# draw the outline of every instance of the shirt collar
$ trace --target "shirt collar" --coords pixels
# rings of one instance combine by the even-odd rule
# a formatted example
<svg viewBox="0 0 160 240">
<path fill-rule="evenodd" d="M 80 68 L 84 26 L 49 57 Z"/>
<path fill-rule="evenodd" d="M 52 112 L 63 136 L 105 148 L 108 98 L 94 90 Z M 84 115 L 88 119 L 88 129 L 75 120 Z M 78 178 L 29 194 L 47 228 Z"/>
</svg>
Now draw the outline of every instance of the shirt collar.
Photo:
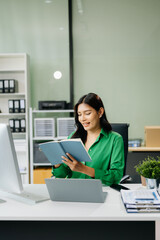
<svg viewBox="0 0 160 240">
<path fill-rule="evenodd" d="M 103 130 L 105 129 L 101 128 L 101 131 L 97 139 L 97 142 L 101 137 L 102 135 L 106 137 L 108 136 L 108 133 Z"/>
</svg>

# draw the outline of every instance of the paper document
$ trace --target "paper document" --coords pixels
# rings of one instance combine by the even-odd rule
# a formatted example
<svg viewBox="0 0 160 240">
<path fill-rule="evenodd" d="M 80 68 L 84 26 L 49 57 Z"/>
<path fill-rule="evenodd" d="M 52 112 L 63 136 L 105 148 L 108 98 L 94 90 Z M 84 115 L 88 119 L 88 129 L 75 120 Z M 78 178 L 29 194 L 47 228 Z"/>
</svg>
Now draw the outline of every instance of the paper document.
<svg viewBox="0 0 160 240">
<path fill-rule="evenodd" d="M 121 190 L 121 197 L 127 212 L 130 213 L 143 213 L 156 212 L 160 212 L 160 197 L 156 189 L 148 189 L 144 190 Z"/>
</svg>

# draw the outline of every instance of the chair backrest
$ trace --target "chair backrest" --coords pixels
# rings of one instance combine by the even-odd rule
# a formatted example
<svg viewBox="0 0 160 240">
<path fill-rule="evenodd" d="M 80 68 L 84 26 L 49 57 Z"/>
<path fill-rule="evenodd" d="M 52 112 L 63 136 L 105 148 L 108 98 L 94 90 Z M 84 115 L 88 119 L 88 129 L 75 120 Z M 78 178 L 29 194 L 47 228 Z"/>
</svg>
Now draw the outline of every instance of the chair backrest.
<svg viewBox="0 0 160 240">
<path fill-rule="evenodd" d="M 125 176 L 126 168 L 127 161 L 128 149 L 128 130 L 129 124 L 125 123 L 112 123 L 111 122 L 112 130 L 118 133 L 122 136 L 124 143 L 124 153 L 125 161 L 124 174 Z"/>
</svg>

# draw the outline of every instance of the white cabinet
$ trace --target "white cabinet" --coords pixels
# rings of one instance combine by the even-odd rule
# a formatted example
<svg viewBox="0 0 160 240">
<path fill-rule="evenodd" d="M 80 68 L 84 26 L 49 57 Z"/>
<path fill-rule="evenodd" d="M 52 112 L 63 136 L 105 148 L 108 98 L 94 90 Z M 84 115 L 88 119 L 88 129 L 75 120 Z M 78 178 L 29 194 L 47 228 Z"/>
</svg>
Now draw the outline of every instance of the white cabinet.
<svg viewBox="0 0 160 240">
<path fill-rule="evenodd" d="M 36 144 L 46 141 L 63 139 L 65 137 L 57 137 L 56 131 L 57 133 L 57 118 L 62 117 L 63 115 L 64 119 L 66 119 L 66 115 L 69 119 L 71 114 L 73 115 L 74 110 L 37 110 L 30 108 L 30 114 L 29 112 L 30 120 L 30 167 L 31 183 L 44 183 L 44 178 L 52 176 L 51 175 L 51 164 L 48 162 L 36 162 L 34 158 L 35 148 Z M 44 121 L 47 125 L 47 132 L 45 132 L 46 129 L 43 131 L 43 125 Z M 41 131 L 37 131 L 35 128 L 37 123 Z M 53 129 L 51 124 L 53 123 L 55 127 L 53 131 Z M 37 134 L 41 134 L 39 136 L 35 135 Z M 40 123 L 40 120 L 42 120 L 42 123 Z M 48 125 L 49 127 L 51 129 L 48 129 Z"/>
<path fill-rule="evenodd" d="M 0 54 L 0 74 L 1 88 L 3 83 L 8 81 L 6 80 L 15 80 L 16 85 L 15 92 L 10 92 L 6 93 L 1 91 L 0 96 L 0 123 L 5 123 L 9 124 L 9 120 L 13 118 L 13 123 L 15 120 L 20 124 L 23 120 L 23 125 L 25 122 L 25 128 L 23 127 L 23 132 L 19 131 L 20 132 L 13 132 L 13 137 L 17 154 L 19 165 L 23 183 L 29 183 L 29 160 L 28 127 L 28 117 L 29 95 L 29 74 L 28 57 L 26 53 L 19 53 L 15 54 L 11 53 L 12 54 L 8 53 L 4 54 Z M 9 112 L 9 100 L 13 100 L 13 102 L 18 100 L 18 102 L 23 101 L 25 102 L 25 110 L 23 113 L 17 112 Z"/>
</svg>

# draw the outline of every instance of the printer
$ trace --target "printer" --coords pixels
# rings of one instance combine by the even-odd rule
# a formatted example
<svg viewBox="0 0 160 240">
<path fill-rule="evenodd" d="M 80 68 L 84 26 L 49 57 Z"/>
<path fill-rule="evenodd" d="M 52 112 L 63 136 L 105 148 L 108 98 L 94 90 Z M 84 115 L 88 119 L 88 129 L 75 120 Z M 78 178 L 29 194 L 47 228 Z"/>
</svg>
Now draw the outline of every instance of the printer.
<svg viewBox="0 0 160 240">
<path fill-rule="evenodd" d="M 38 106 L 39 104 L 39 110 L 52 110 L 61 109 L 65 109 L 67 108 L 67 104 L 66 101 L 39 101 Z"/>
</svg>

